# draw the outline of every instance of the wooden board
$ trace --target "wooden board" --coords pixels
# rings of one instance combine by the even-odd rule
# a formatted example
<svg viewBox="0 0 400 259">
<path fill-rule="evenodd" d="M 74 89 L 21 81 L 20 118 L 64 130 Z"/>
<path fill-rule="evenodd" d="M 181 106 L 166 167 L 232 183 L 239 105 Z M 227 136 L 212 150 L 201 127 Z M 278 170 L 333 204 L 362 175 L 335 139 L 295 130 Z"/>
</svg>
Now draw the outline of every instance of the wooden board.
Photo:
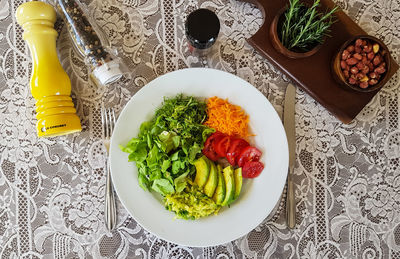
<svg viewBox="0 0 400 259">
<path fill-rule="evenodd" d="M 256 5 L 262 11 L 264 18 L 264 23 L 254 36 L 246 40 L 265 57 L 271 62 L 278 67 L 299 86 L 329 111 L 344 123 L 350 123 L 357 115 L 369 102 L 379 90 L 373 92 L 363 93 L 341 87 L 333 78 L 331 72 L 331 64 L 333 56 L 337 53 L 342 44 L 354 36 L 367 34 L 341 10 L 335 14 L 337 21 L 331 28 L 331 37 L 327 37 L 324 43 L 318 52 L 310 57 L 299 59 L 291 59 L 286 57 L 275 50 L 269 39 L 269 31 L 270 25 L 274 17 L 284 6 L 288 4 L 288 0 L 242 0 Z M 330 0 L 321 0 L 321 9 L 334 8 L 334 3 Z M 400 66 L 392 59 L 392 65 L 389 74 L 389 78 L 393 76 Z"/>
</svg>

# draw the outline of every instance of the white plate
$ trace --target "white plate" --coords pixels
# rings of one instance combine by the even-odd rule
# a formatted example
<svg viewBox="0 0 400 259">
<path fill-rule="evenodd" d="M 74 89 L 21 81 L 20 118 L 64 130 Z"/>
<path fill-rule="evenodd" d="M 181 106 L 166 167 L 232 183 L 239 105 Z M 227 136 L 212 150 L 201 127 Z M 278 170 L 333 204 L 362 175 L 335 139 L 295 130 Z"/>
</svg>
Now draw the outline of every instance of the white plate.
<svg viewBox="0 0 400 259">
<path fill-rule="evenodd" d="M 280 119 L 273 107 L 265 97 L 254 87 L 240 78 L 229 73 L 211 69 L 197 68 L 190 68 L 169 73 L 157 78 L 138 91 L 127 104 L 119 116 L 111 141 L 110 155 L 112 178 L 119 199 L 137 222 L 148 231 L 165 240 L 182 245 L 197 247 L 213 246 L 229 242 L 247 234 L 265 219 L 277 203 L 283 189 L 287 175 L 288 163 L 288 149 L 286 135 Z M 193 221 L 174 219 L 174 213 L 165 210 L 159 194 L 144 191 L 138 184 L 137 175 L 137 168 L 133 162 L 128 162 L 128 154 L 120 151 L 118 145 L 125 145 L 132 137 L 136 137 L 141 123 L 152 118 L 156 108 L 161 105 L 165 96 L 174 96 L 180 93 L 201 97 L 208 97 L 217 96 L 221 98 L 228 98 L 231 103 L 239 105 L 249 114 L 251 131 L 256 135 L 251 141 L 263 152 L 261 159 L 265 166 L 264 171 L 255 179 L 245 179 L 240 197 L 228 208 L 223 208 L 217 216 L 211 216 Z"/>
</svg>

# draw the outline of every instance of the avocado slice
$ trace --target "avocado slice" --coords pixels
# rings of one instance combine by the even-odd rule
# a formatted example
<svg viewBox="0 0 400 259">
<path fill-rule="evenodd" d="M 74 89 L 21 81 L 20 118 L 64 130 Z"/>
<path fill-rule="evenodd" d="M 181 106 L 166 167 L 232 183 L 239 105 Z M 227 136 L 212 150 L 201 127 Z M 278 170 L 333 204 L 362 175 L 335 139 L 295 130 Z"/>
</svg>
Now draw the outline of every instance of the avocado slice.
<svg viewBox="0 0 400 259">
<path fill-rule="evenodd" d="M 241 191 L 243 178 L 242 177 L 242 167 L 235 169 L 233 175 L 234 176 L 235 188 L 234 200 L 236 200 L 240 194 Z"/>
<path fill-rule="evenodd" d="M 201 188 L 205 185 L 208 179 L 210 171 L 210 164 L 208 158 L 207 158 L 204 156 L 203 156 L 194 162 L 194 166 L 196 167 L 196 174 L 194 182 L 196 184 Z"/>
<path fill-rule="evenodd" d="M 203 190 L 205 194 L 209 197 L 212 197 L 214 193 L 218 183 L 218 174 L 217 167 L 214 163 L 213 161 L 209 160 L 210 167 L 210 171 L 208 179 L 205 185 Z"/>
<path fill-rule="evenodd" d="M 218 179 L 218 183 L 213 196 L 213 199 L 217 205 L 221 205 L 225 198 L 226 188 L 225 182 L 224 179 L 222 172 L 222 167 L 219 165 L 217 165 L 217 171 Z"/>
<path fill-rule="evenodd" d="M 225 182 L 226 188 L 226 192 L 224 200 L 221 205 L 222 206 L 228 205 L 233 202 L 235 193 L 235 185 L 233 173 L 234 171 L 231 165 L 223 169 L 223 174 Z"/>
</svg>

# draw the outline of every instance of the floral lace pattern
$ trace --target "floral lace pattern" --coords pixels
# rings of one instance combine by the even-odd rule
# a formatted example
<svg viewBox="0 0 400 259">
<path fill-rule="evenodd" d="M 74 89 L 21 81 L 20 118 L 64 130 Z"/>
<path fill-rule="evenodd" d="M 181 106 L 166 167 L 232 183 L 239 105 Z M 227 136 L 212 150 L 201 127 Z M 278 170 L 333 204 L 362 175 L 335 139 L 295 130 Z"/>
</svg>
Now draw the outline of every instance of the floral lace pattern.
<svg viewBox="0 0 400 259">
<path fill-rule="evenodd" d="M 72 95 L 84 130 L 79 134 L 43 139 L 37 138 L 35 131 L 35 116 L 34 101 L 28 89 L 31 65 L 31 57 L 22 36 L 22 30 L 16 23 L 14 13 L 22 1 L 0 0 L 0 232 L 0 258 L 305 258 L 400 258 L 400 106 L 399 91 L 400 73 L 396 74 L 350 125 L 344 125 L 301 90 L 297 90 L 296 105 L 296 159 L 295 174 L 297 209 L 297 226 L 290 232 L 285 225 L 284 198 L 264 222 L 245 236 L 225 245 L 203 248 L 184 247 L 161 240 L 141 228 L 119 204 L 118 209 L 118 227 L 111 233 L 107 233 L 103 221 L 105 174 L 105 151 L 101 142 L 99 107 L 103 102 L 112 105 L 119 111 L 136 91 L 161 74 L 194 65 L 199 60 L 190 54 L 185 41 L 183 23 L 189 12 L 200 7 L 214 9 L 221 21 L 221 31 L 216 51 L 210 58 L 208 66 L 238 75 L 259 89 L 282 115 L 285 86 L 289 81 L 280 71 L 260 56 L 246 41 L 262 24 L 261 11 L 249 4 L 232 0 L 173 1 L 169 0 L 97 0 L 85 1 L 91 16 L 99 25 L 129 66 L 133 76 L 131 81 L 124 81 L 106 88 L 96 86 L 89 80 L 83 60 L 72 46 L 66 28 L 60 20 L 57 24 L 59 57 L 72 82 Z M 382 39 L 388 46 L 396 60 L 400 62 L 400 0 L 336 0 L 337 4 L 367 32 Z"/>
</svg>

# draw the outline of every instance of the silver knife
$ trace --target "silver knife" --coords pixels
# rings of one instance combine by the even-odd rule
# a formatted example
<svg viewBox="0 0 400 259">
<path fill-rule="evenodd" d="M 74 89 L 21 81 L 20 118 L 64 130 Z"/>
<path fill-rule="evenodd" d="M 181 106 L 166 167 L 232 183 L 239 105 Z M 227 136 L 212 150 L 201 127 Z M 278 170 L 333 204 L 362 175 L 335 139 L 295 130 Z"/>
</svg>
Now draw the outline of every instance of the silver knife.
<svg viewBox="0 0 400 259">
<path fill-rule="evenodd" d="M 286 206 L 287 226 L 291 229 L 295 227 L 296 208 L 294 190 L 294 186 L 292 176 L 294 167 L 295 159 L 295 148 L 296 144 L 295 133 L 295 104 L 296 88 L 292 84 L 288 84 L 286 91 L 284 103 L 284 126 L 287 138 L 289 150 L 289 162 L 287 182 L 287 195 Z"/>
</svg>

